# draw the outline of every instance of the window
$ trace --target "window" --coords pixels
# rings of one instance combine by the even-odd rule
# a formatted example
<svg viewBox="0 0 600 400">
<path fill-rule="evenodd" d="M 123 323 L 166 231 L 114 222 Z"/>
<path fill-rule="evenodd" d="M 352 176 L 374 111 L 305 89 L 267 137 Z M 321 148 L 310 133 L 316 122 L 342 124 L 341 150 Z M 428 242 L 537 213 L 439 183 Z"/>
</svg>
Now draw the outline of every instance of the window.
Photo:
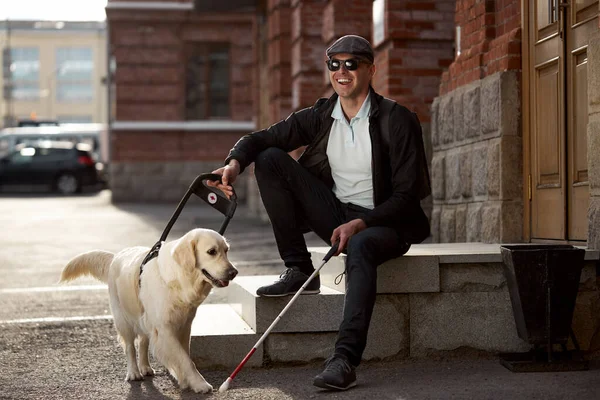
<svg viewBox="0 0 600 400">
<path fill-rule="evenodd" d="M 230 80 L 229 61 L 229 44 L 209 44 L 195 43 L 188 46 L 188 55 L 186 73 L 186 120 L 199 120 L 215 118 L 225 118 L 230 117 L 229 95 Z"/>
<path fill-rule="evenodd" d="M 71 149 L 54 148 L 39 148 L 37 153 L 36 153 L 34 161 L 39 162 L 51 162 L 62 161 L 69 158 L 69 152 L 71 152 Z"/>
<path fill-rule="evenodd" d="M 35 148 L 26 147 L 15 153 L 10 157 L 10 162 L 13 164 L 26 164 L 31 163 L 32 159 L 35 154 Z"/>
<path fill-rule="evenodd" d="M 4 77 L 8 81 L 12 81 L 12 90 L 7 87 L 5 97 L 17 100 L 35 100 L 40 97 L 39 82 L 39 70 L 40 66 L 39 55 L 39 49 L 35 47 L 24 47 L 20 48 L 11 48 L 3 52 Z"/>
<path fill-rule="evenodd" d="M 79 47 L 63 47 L 57 49 L 56 56 L 56 100 L 63 102 L 92 101 L 93 97 L 93 56 L 91 48 Z"/>
</svg>

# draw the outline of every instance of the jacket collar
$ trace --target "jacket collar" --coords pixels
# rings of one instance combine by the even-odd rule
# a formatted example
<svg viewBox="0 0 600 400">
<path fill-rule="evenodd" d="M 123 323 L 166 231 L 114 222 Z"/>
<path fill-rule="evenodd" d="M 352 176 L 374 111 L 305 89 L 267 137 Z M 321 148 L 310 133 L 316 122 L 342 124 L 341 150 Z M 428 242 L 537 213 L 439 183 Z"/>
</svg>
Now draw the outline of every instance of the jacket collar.
<svg viewBox="0 0 600 400">
<path fill-rule="evenodd" d="M 371 98 L 371 93 L 369 93 L 363 102 L 358 112 L 355 116 L 356 119 L 367 118 L 370 116 L 371 104 L 372 103 Z M 340 98 L 338 97 L 333 108 L 331 115 L 332 118 L 340 120 L 345 120 L 346 118 L 342 109 Z"/>
<path fill-rule="evenodd" d="M 370 111 L 369 118 L 373 117 L 377 117 L 379 112 L 379 105 L 383 97 L 376 92 L 375 91 L 372 86 L 369 86 L 369 94 L 371 102 L 371 106 Z M 339 97 L 337 93 L 334 92 L 332 96 L 326 101 L 324 105 L 323 105 L 326 117 L 331 117 L 331 115 Z"/>
</svg>

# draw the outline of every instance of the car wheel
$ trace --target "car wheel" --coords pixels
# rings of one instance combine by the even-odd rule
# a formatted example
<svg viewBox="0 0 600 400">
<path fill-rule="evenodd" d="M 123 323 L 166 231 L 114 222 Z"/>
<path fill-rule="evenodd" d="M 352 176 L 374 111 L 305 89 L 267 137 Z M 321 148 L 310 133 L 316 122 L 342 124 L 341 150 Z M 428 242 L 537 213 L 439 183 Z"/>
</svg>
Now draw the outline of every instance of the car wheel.
<svg viewBox="0 0 600 400">
<path fill-rule="evenodd" d="M 63 173 L 57 177 L 56 182 L 56 190 L 62 194 L 73 194 L 79 191 L 80 185 L 78 178 L 72 174 L 68 173 Z"/>
</svg>

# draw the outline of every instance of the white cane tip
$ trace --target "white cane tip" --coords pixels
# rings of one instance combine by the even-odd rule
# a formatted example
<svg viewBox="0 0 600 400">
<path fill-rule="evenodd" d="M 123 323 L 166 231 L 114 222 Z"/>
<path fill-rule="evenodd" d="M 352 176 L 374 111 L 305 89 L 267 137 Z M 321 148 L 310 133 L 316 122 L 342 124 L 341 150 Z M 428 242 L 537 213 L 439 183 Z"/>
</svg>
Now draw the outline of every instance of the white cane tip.
<svg viewBox="0 0 600 400">
<path fill-rule="evenodd" d="M 231 380 L 232 382 L 231 378 L 227 378 L 227 380 L 220 386 L 219 391 L 220 392 L 224 392 L 228 390 L 230 385 Z"/>
</svg>

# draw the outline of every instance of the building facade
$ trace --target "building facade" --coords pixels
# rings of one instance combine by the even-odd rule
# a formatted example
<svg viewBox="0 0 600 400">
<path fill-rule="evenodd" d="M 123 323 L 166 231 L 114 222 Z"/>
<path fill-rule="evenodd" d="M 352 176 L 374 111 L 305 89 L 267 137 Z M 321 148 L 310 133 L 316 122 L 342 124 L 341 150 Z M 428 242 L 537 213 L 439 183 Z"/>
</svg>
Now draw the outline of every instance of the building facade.
<svg viewBox="0 0 600 400">
<path fill-rule="evenodd" d="M 215 1 L 110 1 L 107 8 L 112 57 L 116 62 L 114 81 L 116 105 L 112 127 L 114 200 L 176 200 L 195 175 L 220 165 L 232 144 L 244 134 L 285 118 L 290 112 L 313 104 L 318 97 L 332 94 L 324 64 L 324 51 L 335 39 L 348 33 L 368 37 L 375 47 L 377 72 L 372 82 L 374 89 L 419 113 L 431 166 L 433 195 L 424 201 L 432 222 L 432 242 L 542 242 L 587 244 L 593 248 L 600 248 L 600 163 L 595 155 L 600 142 L 600 44 L 597 0 L 583 0 L 570 4 L 550 1 L 516 0 L 354 0 L 296 0 L 232 1 L 222 5 Z M 250 172 L 238 187 L 249 203 L 260 210 L 258 194 Z"/>
<path fill-rule="evenodd" d="M 0 78 L 0 85 L 3 89 L 3 95 L 0 103 L 1 125 L 6 127 L 15 125 L 18 120 L 34 118 L 56 120 L 67 123 L 106 123 L 108 106 L 104 81 L 107 69 L 106 54 L 106 31 L 104 22 L 48 21 L 16 21 L 6 20 L 0 22 L 0 46 L 3 50 L 2 55 L 3 74 Z"/>
<path fill-rule="evenodd" d="M 210 172 L 221 165 L 228 151 L 242 134 L 256 130 L 257 100 L 257 48 L 255 44 L 258 18 L 255 4 L 224 11 L 217 10 L 223 6 L 215 2 L 215 10 L 195 11 L 193 3 L 184 1 L 152 2 L 109 1 L 106 9 L 110 43 L 109 56 L 114 69 L 110 74 L 111 98 L 114 105 L 110 116 L 111 156 L 111 185 L 114 201 L 175 201 L 180 199 L 196 176 L 205 172 Z M 245 191 L 241 184 L 238 190 L 243 199 Z"/>
<path fill-rule="evenodd" d="M 566 3 L 557 0 L 541 1 L 527 0 L 499 1 L 457 0 L 455 18 L 458 48 L 457 56 L 443 76 L 439 95 L 432 104 L 432 158 L 433 206 L 432 220 L 434 240 L 442 242 L 481 241 L 494 243 L 519 242 L 573 243 L 600 249 L 600 173 L 597 148 L 600 142 L 600 78 L 598 0 L 588 0 Z"/>
</svg>

